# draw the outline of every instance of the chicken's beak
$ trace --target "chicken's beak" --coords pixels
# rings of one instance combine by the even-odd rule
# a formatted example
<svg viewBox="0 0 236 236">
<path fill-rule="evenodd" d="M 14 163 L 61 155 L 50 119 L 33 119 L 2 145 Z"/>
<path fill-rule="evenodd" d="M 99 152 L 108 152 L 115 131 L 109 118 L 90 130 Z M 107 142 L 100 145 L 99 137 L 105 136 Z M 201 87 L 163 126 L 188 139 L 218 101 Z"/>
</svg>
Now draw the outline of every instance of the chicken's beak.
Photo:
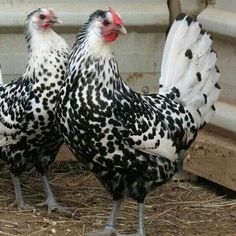
<svg viewBox="0 0 236 236">
<path fill-rule="evenodd" d="M 123 25 L 119 25 L 117 28 L 118 31 L 123 34 L 127 34 L 127 31 Z"/>
<path fill-rule="evenodd" d="M 62 24 L 63 23 L 62 20 L 61 20 L 56 16 L 52 16 L 50 20 L 50 23 L 54 23 L 52 24 L 57 23 Z"/>
</svg>

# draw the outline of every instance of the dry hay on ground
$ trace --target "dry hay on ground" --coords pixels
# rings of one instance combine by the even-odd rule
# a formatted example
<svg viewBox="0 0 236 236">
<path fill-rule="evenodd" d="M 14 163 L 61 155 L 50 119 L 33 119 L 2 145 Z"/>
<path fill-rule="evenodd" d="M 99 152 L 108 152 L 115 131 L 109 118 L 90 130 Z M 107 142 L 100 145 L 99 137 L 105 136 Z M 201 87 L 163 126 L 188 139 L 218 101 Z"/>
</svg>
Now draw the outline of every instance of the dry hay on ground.
<svg viewBox="0 0 236 236">
<path fill-rule="evenodd" d="M 68 218 L 61 216 L 57 213 L 47 214 L 46 208 L 37 208 L 35 212 L 25 211 L 8 208 L 8 204 L 13 201 L 13 189 L 9 173 L 6 166 L 1 164 L 0 169 L 0 235 L 22 235 L 33 236 L 43 235 L 47 236 L 52 235 L 62 236 L 67 235 L 82 235 L 86 232 L 103 227 L 110 213 L 112 202 L 109 195 L 91 174 L 81 170 L 78 162 L 56 164 L 49 176 L 50 181 L 57 200 L 65 206 L 71 207 L 74 214 L 74 218 Z M 146 218 L 145 220 L 147 236 L 178 235 L 219 235 L 236 235 L 236 200 L 235 196 L 229 196 L 227 191 L 220 192 L 216 191 L 216 187 L 205 183 L 193 183 L 185 182 L 181 183 L 169 182 L 156 190 L 149 195 L 146 202 Z M 25 174 L 22 179 L 23 185 L 23 190 L 26 202 L 34 205 L 45 200 L 40 181 L 34 172 L 29 174 Z M 119 214 L 118 225 L 119 232 L 123 232 L 130 233 L 135 232 L 137 223 L 137 204 L 128 198 Z"/>
</svg>

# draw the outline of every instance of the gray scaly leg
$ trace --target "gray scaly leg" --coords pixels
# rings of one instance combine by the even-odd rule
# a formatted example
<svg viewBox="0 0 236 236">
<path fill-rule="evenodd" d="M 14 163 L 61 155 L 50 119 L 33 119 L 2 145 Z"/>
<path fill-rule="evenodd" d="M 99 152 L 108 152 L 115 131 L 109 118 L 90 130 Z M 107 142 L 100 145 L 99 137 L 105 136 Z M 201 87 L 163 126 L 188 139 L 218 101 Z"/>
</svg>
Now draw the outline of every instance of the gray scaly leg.
<svg viewBox="0 0 236 236">
<path fill-rule="evenodd" d="M 48 207 L 48 212 L 49 214 L 53 211 L 55 210 L 59 212 L 61 214 L 63 214 L 67 216 L 72 216 L 72 214 L 69 210 L 64 207 L 59 205 L 56 200 L 52 191 L 48 180 L 46 175 L 43 175 L 39 173 L 40 178 L 42 181 L 44 190 L 46 194 L 47 198 L 48 199 L 44 202 L 37 204 L 37 206 L 43 206 L 47 205 Z"/>
<path fill-rule="evenodd" d="M 117 234 L 115 228 L 115 226 L 117 218 L 118 213 L 121 205 L 123 201 L 123 199 L 119 200 L 114 202 L 110 217 L 103 231 L 96 231 L 89 233 L 86 234 L 86 236 L 116 236 Z"/>
<path fill-rule="evenodd" d="M 134 234 L 119 234 L 116 236 L 145 236 L 144 220 L 144 203 L 138 203 L 139 213 L 138 228 L 138 233 Z"/>
<path fill-rule="evenodd" d="M 21 187 L 20 182 L 20 178 L 11 173 L 11 176 L 13 183 L 15 195 L 16 198 L 14 202 L 9 205 L 11 207 L 17 207 L 23 210 L 35 210 L 35 208 L 34 207 L 27 204 L 26 205 L 23 199 Z"/>
<path fill-rule="evenodd" d="M 138 235 L 141 236 L 145 236 L 145 232 L 144 221 L 144 203 L 140 203 L 138 204 L 139 210 L 139 218 L 138 231 Z"/>
</svg>

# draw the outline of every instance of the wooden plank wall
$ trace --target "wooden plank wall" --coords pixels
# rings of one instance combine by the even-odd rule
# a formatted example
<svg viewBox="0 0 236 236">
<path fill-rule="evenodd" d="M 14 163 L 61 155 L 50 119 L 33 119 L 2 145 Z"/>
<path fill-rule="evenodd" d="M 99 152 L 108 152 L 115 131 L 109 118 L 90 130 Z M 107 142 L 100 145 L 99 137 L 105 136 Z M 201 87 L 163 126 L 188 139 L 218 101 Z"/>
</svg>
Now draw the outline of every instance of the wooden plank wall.
<svg viewBox="0 0 236 236">
<path fill-rule="evenodd" d="M 202 177 L 219 184 L 232 190 L 236 191 L 236 133 L 231 133 L 222 129 L 211 126 L 205 130 L 201 131 L 195 142 L 193 144 L 188 153 L 187 157 L 184 161 L 183 168 L 184 170 L 196 175 Z"/>
</svg>

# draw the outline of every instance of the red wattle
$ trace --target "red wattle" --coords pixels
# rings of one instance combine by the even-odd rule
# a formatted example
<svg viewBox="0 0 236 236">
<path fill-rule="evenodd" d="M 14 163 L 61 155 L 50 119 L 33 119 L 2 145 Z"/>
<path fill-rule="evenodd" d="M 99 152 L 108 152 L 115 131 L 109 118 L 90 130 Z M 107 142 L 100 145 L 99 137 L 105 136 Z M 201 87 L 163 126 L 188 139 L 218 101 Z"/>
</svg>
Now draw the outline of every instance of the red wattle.
<svg viewBox="0 0 236 236">
<path fill-rule="evenodd" d="M 116 40 L 119 34 L 119 33 L 112 32 L 112 33 L 105 35 L 104 38 L 106 42 L 111 42 Z"/>
<path fill-rule="evenodd" d="M 52 23 L 47 22 L 47 23 L 40 24 L 39 27 L 43 29 L 44 30 L 48 29 L 48 28 L 52 27 Z"/>
</svg>

